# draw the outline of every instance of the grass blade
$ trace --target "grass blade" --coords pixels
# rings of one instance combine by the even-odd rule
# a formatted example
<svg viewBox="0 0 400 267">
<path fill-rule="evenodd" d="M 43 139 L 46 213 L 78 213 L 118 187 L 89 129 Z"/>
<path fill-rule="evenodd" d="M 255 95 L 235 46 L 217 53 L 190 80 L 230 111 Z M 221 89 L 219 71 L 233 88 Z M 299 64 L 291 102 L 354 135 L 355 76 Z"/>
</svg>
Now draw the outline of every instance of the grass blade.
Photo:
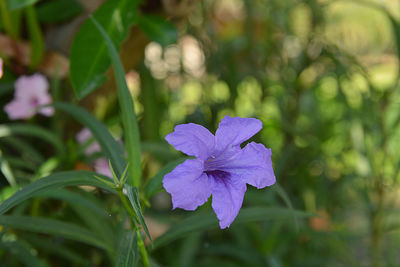
<svg viewBox="0 0 400 267">
<path fill-rule="evenodd" d="M 209 213 L 197 214 L 187 218 L 178 223 L 174 224 L 167 232 L 154 241 L 153 249 L 163 246 L 192 232 L 204 230 L 215 229 L 219 227 L 215 214 L 208 212 Z M 295 211 L 285 208 L 273 208 L 253 207 L 251 208 L 243 208 L 234 222 L 233 225 L 243 223 L 272 220 L 285 220 L 293 217 L 293 211 L 297 217 L 302 218 L 312 216 L 312 214 L 301 211 Z"/>
<path fill-rule="evenodd" d="M 95 25 L 97 29 L 101 34 L 107 46 L 114 69 L 115 76 L 118 90 L 118 96 L 120 104 L 123 124 L 125 132 L 125 141 L 128 154 L 129 170 L 130 175 L 128 181 L 129 184 L 135 187 L 139 187 L 141 180 L 141 167 L 140 163 L 141 159 L 140 140 L 139 131 L 132 97 L 126 83 L 125 76 L 125 72 L 116 48 L 108 35 L 103 28 L 94 17 L 89 17 L 90 21 Z"/>
<path fill-rule="evenodd" d="M 136 266 L 137 264 L 138 257 L 137 256 L 139 252 L 138 250 L 137 241 L 137 237 L 135 232 L 127 232 L 126 234 L 122 235 L 122 239 L 118 250 L 117 253 L 115 266 L 118 267 L 129 267 Z"/>
<path fill-rule="evenodd" d="M 96 186 L 112 192 L 116 192 L 114 190 L 106 185 L 106 183 L 101 182 L 100 179 L 104 179 L 104 181 L 109 181 L 109 178 L 103 177 L 95 173 L 87 171 L 69 171 L 63 172 L 56 173 L 40 179 L 26 186 L 18 191 L 13 195 L 0 204 L 0 214 L 3 214 L 23 201 L 36 196 L 44 192 L 68 186 L 87 185 Z"/>
<path fill-rule="evenodd" d="M 23 216 L 19 215 L 0 215 L 0 225 L 16 229 L 29 231 L 39 233 L 61 236 L 68 239 L 79 241 L 84 243 L 111 251 L 113 250 L 112 246 L 108 244 L 103 240 L 93 233 L 86 229 L 77 225 L 56 220 L 36 217 Z"/>
<path fill-rule="evenodd" d="M 150 241 L 152 242 L 152 240 L 143 216 L 140 204 L 139 195 L 137 188 L 134 188 L 128 185 L 125 188 L 127 189 L 127 193 L 128 197 L 136 215 L 139 222 L 142 226 Z"/>
</svg>

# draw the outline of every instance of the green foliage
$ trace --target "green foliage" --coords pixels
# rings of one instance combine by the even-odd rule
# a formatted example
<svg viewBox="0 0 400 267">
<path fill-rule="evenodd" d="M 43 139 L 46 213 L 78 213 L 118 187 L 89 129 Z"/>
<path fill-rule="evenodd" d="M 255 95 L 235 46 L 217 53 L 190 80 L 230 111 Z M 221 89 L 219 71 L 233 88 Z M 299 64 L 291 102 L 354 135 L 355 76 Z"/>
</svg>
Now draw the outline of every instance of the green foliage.
<svg viewBox="0 0 400 267">
<path fill-rule="evenodd" d="M 0 1 L 0 31 L 7 45 L 0 51 L 4 74 L 0 81 L 0 92 L 2 107 L 13 98 L 14 80 L 21 76 L 39 72 L 47 75 L 51 83 L 56 116 L 49 118 L 38 115 L 23 122 L 10 122 L 5 112 L 0 112 L 0 260 L 3 266 L 150 266 L 256 266 L 399 266 L 400 239 L 397 235 L 400 223 L 398 198 L 400 171 L 399 19 L 395 3 L 366 1 L 263 1 L 259 0 L 205 1 L 165 1 L 163 7 L 133 0 L 104 1 L 92 15 L 92 1 L 61 0 L 53 1 L 9 1 Z M 171 210 L 169 195 L 163 189 L 163 177 L 186 159 L 181 153 L 173 150 L 163 139 L 179 123 L 198 123 L 214 132 L 224 115 L 260 118 L 264 128 L 250 141 L 261 142 L 272 149 L 272 161 L 278 184 L 260 191 L 248 185 L 241 211 L 230 228 L 221 231 L 210 200 L 196 211 Z M 76 132 L 86 126 L 94 137 L 82 144 L 77 141 Z M 69 77 L 60 58 L 68 54 L 68 41 L 74 38 L 70 56 Z M 112 176 L 98 174 L 89 170 L 102 171 L 100 161 L 110 163 Z M 116 82 L 116 91 L 104 87 L 91 95 L 108 78 Z M 102 151 L 88 152 L 88 148 L 97 143 Z M 78 15 L 90 17 L 80 26 Z M 55 53 L 57 57 L 43 57 L 45 51 Z M 53 36 L 64 36 L 63 45 Z M 127 39 L 122 52 L 118 47 Z"/>
<path fill-rule="evenodd" d="M 167 46 L 176 43 L 178 36 L 177 31 L 173 24 L 160 17 L 151 15 L 142 15 L 138 17 L 138 25 L 148 36 L 151 40 L 157 42 L 163 46 Z"/>
<path fill-rule="evenodd" d="M 98 87 L 106 80 L 105 73 L 111 64 L 107 46 L 103 39 L 102 35 L 98 32 L 92 22 L 88 20 L 84 23 L 75 37 L 71 49 L 71 62 L 70 66 L 71 80 L 77 97 L 81 98 L 87 95 Z M 119 45 L 126 37 L 130 25 L 136 20 L 136 12 L 137 0 L 120 0 L 116 1 L 106 1 L 93 15 L 101 26 L 105 28 L 113 43 Z"/>
</svg>

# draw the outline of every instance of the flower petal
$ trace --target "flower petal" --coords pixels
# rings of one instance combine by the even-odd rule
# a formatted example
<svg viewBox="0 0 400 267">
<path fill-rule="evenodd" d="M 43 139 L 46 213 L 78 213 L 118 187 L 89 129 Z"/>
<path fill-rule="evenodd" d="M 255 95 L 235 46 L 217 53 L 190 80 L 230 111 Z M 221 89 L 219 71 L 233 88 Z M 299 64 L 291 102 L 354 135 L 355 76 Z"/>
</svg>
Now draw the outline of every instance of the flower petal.
<svg viewBox="0 0 400 267">
<path fill-rule="evenodd" d="M 27 76 L 23 75 L 18 78 L 15 83 L 15 98 L 20 99 L 24 99 L 29 100 L 30 98 L 34 96 L 39 98 L 44 95 L 48 95 L 47 91 L 49 87 L 46 77 L 38 73 L 37 73 L 31 76 Z"/>
<path fill-rule="evenodd" d="M 207 175 L 203 173 L 203 161 L 196 159 L 189 159 L 179 165 L 171 172 L 164 176 L 163 185 L 167 192 L 171 194 L 172 197 L 173 209 L 180 208 L 187 210 L 195 210 L 199 206 L 205 203 L 210 196 L 211 192 L 210 180 Z"/>
<path fill-rule="evenodd" d="M 28 119 L 34 116 L 35 114 L 35 108 L 30 105 L 24 101 L 17 100 L 13 100 L 4 107 L 5 112 L 6 112 L 11 120 L 22 119 Z"/>
<path fill-rule="evenodd" d="M 219 169 L 236 175 L 240 177 L 245 182 L 260 189 L 274 184 L 276 180 L 272 166 L 271 154 L 271 150 L 267 148 L 262 144 L 251 142 L 244 147 L 241 151 L 237 153 L 228 161 L 226 161 L 218 166 Z"/>
<path fill-rule="evenodd" d="M 250 138 L 262 129 L 262 123 L 260 120 L 253 118 L 245 118 L 225 116 L 221 121 L 218 128 L 216 132 L 216 147 L 217 153 L 220 153 L 232 146 L 239 146 L 243 142 Z"/>
<path fill-rule="evenodd" d="M 212 152 L 214 148 L 214 136 L 205 128 L 196 124 L 191 123 L 185 124 L 177 125 L 172 133 L 168 134 L 165 138 L 169 144 L 173 145 L 176 149 L 190 156 L 195 156 L 201 159 L 206 160 Z"/>
<path fill-rule="evenodd" d="M 244 195 L 246 191 L 246 183 L 240 180 L 240 178 L 233 175 L 228 176 L 230 177 L 218 178 L 212 179 L 214 180 L 212 192 L 212 206 L 219 220 L 219 224 L 222 229 L 229 227 L 234 220 L 238 214 L 243 202 Z"/>
</svg>

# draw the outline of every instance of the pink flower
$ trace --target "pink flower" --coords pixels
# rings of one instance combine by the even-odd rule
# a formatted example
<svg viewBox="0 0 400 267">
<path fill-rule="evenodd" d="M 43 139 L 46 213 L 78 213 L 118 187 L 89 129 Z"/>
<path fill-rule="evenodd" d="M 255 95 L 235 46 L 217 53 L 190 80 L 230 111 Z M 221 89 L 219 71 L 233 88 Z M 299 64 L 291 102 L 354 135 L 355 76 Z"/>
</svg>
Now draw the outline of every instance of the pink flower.
<svg viewBox="0 0 400 267">
<path fill-rule="evenodd" d="M 80 144 L 84 144 L 86 143 L 92 138 L 92 134 L 88 128 L 84 128 L 76 135 L 76 139 Z M 90 155 L 96 152 L 100 152 L 101 150 L 100 146 L 97 141 L 93 141 L 85 150 L 85 154 L 88 155 Z"/>
<path fill-rule="evenodd" d="M 97 173 L 110 177 L 112 177 L 112 173 L 109 166 L 109 163 L 106 158 L 100 158 L 96 160 L 94 164 L 94 168 Z"/>
<path fill-rule="evenodd" d="M 39 74 L 35 74 L 31 76 L 23 76 L 19 77 L 15 83 L 15 89 L 14 98 L 11 102 L 6 105 L 4 109 L 8 115 L 11 120 L 22 119 L 28 119 L 32 117 L 37 113 L 47 116 L 52 116 L 54 113 L 54 108 L 50 107 L 45 107 L 38 110 L 37 108 L 42 105 L 50 104 L 52 102 L 52 98 L 48 92 L 49 85 L 46 79 L 43 75 Z"/>
</svg>

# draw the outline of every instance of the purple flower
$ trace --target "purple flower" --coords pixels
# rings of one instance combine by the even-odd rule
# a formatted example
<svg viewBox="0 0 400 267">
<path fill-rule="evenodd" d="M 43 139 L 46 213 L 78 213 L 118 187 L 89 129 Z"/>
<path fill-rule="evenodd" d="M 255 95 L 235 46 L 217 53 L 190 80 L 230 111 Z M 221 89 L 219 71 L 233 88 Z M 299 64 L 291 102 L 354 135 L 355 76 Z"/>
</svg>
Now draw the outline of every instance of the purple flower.
<svg viewBox="0 0 400 267">
<path fill-rule="evenodd" d="M 45 107 L 38 110 L 36 109 L 42 105 L 50 104 L 52 101 L 51 97 L 48 92 L 49 85 L 46 79 L 43 75 L 39 74 L 35 74 L 31 76 L 23 76 L 19 77 L 15 83 L 15 91 L 14 98 L 11 102 L 6 105 L 4 109 L 7 113 L 10 119 L 14 120 L 19 119 L 28 119 L 34 116 L 37 112 L 42 114 L 46 116 L 50 116 L 54 114 L 54 109 L 51 107 Z"/>
<path fill-rule="evenodd" d="M 76 140 L 81 144 L 85 144 L 92 138 L 92 134 L 90 130 L 87 128 L 83 128 L 76 136 Z M 96 152 L 100 152 L 101 150 L 101 148 L 98 142 L 96 141 L 92 141 L 85 150 L 85 155 L 90 155 Z"/>
<path fill-rule="evenodd" d="M 100 158 L 96 160 L 94 164 L 94 168 L 97 173 L 110 177 L 112 177 L 112 174 L 111 169 L 110 169 L 108 160 L 105 158 Z"/>
<path fill-rule="evenodd" d="M 172 196 L 173 209 L 180 208 L 187 210 L 194 210 L 199 206 L 205 203 L 212 194 L 212 206 L 218 218 L 221 229 L 228 228 L 238 214 L 242 205 L 247 183 L 260 189 L 275 184 L 275 177 L 272 166 L 271 155 L 271 150 L 260 144 L 253 142 L 249 143 L 242 149 L 241 144 L 262 129 L 262 123 L 258 119 L 233 117 L 225 116 L 220 123 L 215 135 L 211 134 L 206 128 L 193 123 L 177 125 L 172 133 L 168 134 L 165 139 L 178 150 L 188 155 L 196 158 L 187 160 L 165 176 L 163 180 L 164 189 Z"/>
</svg>

